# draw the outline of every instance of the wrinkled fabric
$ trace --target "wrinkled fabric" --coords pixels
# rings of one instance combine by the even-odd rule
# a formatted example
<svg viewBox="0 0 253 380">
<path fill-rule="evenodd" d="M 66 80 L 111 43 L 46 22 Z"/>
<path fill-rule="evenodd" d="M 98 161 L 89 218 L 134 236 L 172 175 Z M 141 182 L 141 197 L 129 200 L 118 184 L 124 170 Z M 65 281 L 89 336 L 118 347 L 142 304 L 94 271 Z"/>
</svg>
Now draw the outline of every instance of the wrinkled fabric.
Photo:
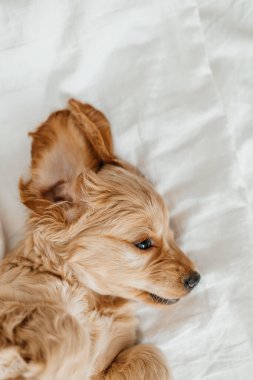
<svg viewBox="0 0 253 380">
<path fill-rule="evenodd" d="M 169 0 L 108 0 L 103 2 L 96 0 L 43 0 L 2 0 L 0 6 L 0 167 L 0 213 L 7 247 L 12 247 L 23 235 L 26 212 L 20 203 L 17 188 L 18 178 L 27 171 L 30 157 L 30 142 L 26 133 L 35 128 L 54 110 L 65 107 L 68 98 L 73 97 L 93 104 L 104 112 L 111 122 L 117 154 L 139 167 L 152 181 L 165 198 L 170 209 L 171 224 L 179 244 L 197 264 L 202 277 L 201 283 L 191 295 L 161 312 L 144 306 L 139 309 L 143 341 L 157 344 L 167 357 L 176 380 L 251 380 L 253 371 L 253 300 L 251 288 L 253 272 L 252 214 L 253 194 L 253 42 L 253 5 L 251 1 Z"/>
</svg>

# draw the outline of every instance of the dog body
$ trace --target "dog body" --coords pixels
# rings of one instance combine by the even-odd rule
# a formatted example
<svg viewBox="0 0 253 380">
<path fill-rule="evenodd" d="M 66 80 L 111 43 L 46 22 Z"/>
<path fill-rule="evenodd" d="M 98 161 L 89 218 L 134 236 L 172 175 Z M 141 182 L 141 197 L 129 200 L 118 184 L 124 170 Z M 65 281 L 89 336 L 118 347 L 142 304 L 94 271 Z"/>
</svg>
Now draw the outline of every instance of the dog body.
<svg viewBox="0 0 253 380">
<path fill-rule="evenodd" d="M 125 300 L 115 297 L 99 296 L 77 281 L 63 262 L 58 261 L 54 269 L 51 262 L 31 259 L 24 249 L 25 255 L 13 254 L 4 261 L 0 268 L 1 281 L 0 286 L 0 314 L 1 334 L 0 341 L 1 347 L 7 348 L 10 355 L 7 362 L 3 358 L 0 364 L 0 379 L 14 378 L 21 373 L 24 378 L 45 379 L 88 379 L 93 375 L 99 374 L 108 367 L 118 353 L 135 342 L 135 333 L 136 321 L 133 314 L 133 304 Z M 4 377 L 1 372 L 9 375 Z M 7 367 L 4 371 L 1 367 Z"/>
<path fill-rule="evenodd" d="M 14 251 L 7 256 L 0 265 L 0 379 L 69 380 L 135 380 L 139 379 L 156 380 L 169 380 L 170 376 L 166 361 L 158 349 L 150 345 L 136 344 L 136 319 L 134 315 L 135 301 L 139 300 L 154 306 L 170 305 L 187 294 L 200 281 L 192 263 L 176 245 L 168 224 L 168 212 L 162 199 L 137 169 L 114 156 L 109 123 L 102 113 L 86 104 L 70 100 L 70 110 L 57 111 L 33 133 L 31 176 L 27 181 L 20 180 L 21 201 L 31 210 L 25 238 Z"/>
</svg>

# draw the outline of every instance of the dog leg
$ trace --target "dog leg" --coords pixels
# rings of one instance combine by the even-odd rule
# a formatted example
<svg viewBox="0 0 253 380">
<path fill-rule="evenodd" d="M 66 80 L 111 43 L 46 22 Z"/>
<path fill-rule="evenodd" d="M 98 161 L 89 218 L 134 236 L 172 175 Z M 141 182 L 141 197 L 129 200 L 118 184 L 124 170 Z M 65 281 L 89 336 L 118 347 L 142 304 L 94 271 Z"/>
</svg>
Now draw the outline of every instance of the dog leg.
<svg viewBox="0 0 253 380">
<path fill-rule="evenodd" d="M 151 345 L 143 344 L 139 344 L 123 351 L 119 354 L 108 368 L 99 375 L 92 377 L 92 380 L 173 380 L 164 357 L 159 349 Z"/>
</svg>

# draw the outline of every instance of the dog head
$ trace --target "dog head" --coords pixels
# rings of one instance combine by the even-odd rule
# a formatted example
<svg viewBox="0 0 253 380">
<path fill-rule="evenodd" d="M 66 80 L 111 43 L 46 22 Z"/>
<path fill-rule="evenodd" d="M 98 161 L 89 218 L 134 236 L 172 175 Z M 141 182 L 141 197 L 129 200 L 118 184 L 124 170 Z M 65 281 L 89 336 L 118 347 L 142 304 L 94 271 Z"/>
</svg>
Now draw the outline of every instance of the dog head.
<svg viewBox="0 0 253 380">
<path fill-rule="evenodd" d="M 31 177 L 27 182 L 20 180 L 20 192 L 23 203 L 32 210 L 31 218 L 35 235 L 51 245 L 50 251 L 62 256 L 81 281 L 98 294 L 117 296 L 129 299 L 141 300 L 152 305 L 168 305 L 174 303 L 193 289 L 199 281 L 200 277 L 191 261 L 177 246 L 170 229 L 168 212 L 164 201 L 149 182 L 140 173 L 137 169 L 115 157 L 113 151 L 109 124 L 103 114 L 86 104 L 70 100 L 70 110 L 59 111 L 51 115 L 48 120 L 33 133 Z"/>
</svg>

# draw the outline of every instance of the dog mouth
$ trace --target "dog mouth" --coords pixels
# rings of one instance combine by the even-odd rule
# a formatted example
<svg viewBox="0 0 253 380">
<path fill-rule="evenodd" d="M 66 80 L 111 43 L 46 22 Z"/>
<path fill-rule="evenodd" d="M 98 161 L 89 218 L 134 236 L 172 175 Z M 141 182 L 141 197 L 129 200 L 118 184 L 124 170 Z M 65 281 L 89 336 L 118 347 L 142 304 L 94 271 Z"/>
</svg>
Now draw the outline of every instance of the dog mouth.
<svg viewBox="0 0 253 380">
<path fill-rule="evenodd" d="M 154 302 L 160 304 L 169 305 L 174 304 L 180 300 L 178 299 L 168 299 L 164 298 L 152 293 L 149 293 L 150 296 Z"/>
</svg>

